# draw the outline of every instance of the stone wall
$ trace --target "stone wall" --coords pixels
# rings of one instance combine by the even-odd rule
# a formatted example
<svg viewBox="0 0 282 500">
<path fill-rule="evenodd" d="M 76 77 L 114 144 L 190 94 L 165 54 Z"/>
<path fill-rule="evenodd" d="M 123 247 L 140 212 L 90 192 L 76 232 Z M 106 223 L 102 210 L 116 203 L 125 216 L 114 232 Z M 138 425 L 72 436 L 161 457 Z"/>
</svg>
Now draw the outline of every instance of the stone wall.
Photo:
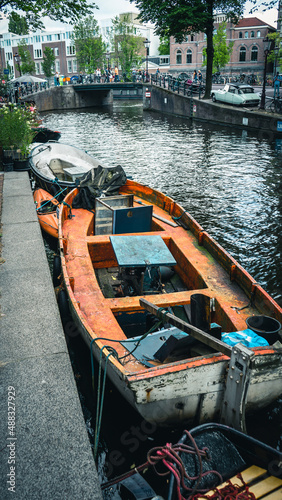
<svg viewBox="0 0 282 500">
<path fill-rule="evenodd" d="M 152 85 L 147 85 L 143 91 L 143 108 L 148 110 L 157 111 L 166 114 L 183 117 L 189 119 L 200 120 L 232 127 L 237 127 L 248 130 L 257 130 L 261 138 L 271 138 L 278 134 L 282 134 L 282 116 L 277 115 L 258 110 L 250 110 L 246 108 L 239 108 L 211 102 L 211 100 L 206 100 L 195 98 L 186 97 L 166 89 Z"/>
<path fill-rule="evenodd" d="M 34 101 L 36 105 L 38 112 L 57 110 L 62 110 L 106 106 L 113 104 L 113 95 L 112 90 L 107 89 L 103 90 L 93 90 L 77 91 L 73 85 L 67 85 L 65 86 L 61 86 L 53 87 L 47 90 L 25 96 L 23 100 L 27 102 Z"/>
</svg>

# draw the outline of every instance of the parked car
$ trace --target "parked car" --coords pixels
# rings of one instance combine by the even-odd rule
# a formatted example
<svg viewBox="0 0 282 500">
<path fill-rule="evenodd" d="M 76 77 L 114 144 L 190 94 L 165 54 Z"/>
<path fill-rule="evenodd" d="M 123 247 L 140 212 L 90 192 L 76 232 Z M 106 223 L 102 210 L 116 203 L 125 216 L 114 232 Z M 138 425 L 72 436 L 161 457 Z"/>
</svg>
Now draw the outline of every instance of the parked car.
<svg viewBox="0 0 282 500">
<path fill-rule="evenodd" d="M 218 101 L 238 106 L 258 106 L 260 99 L 260 95 L 254 91 L 253 87 L 249 85 L 239 84 L 226 84 L 224 88 L 217 90 L 213 90 L 211 95 L 214 103 Z"/>
</svg>

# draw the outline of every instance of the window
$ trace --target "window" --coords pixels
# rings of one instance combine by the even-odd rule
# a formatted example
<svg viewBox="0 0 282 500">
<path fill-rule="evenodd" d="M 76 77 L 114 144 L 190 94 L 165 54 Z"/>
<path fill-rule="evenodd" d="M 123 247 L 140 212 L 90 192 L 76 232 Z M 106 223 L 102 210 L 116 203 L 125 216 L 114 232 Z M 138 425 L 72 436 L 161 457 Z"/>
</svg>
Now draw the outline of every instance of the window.
<svg viewBox="0 0 282 500">
<path fill-rule="evenodd" d="M 251 61 L 257 61 L 258 59 L 258 48 L 257 46 L 253 46 L 251 50 Z"/>
<path fill-rule="evenodd" d="M 189 49 L 188 48 L 186 55 L 186 62 L 187 64 L 191 64 L 192 62 L 192 51 Z"/>
<path fill-rule="evenodd" d="M 13 54 L 11 52 L 7 52 L 5 55 L 6 60 L 11 61 L 13 58 Z"/>
<path fill-rule="evenodd" d="M 52 35 L 47 35 L 47 41 L 52 41 Z"/>
<path fill-rule="evenodd" d="M 73 65 L 73 72 L 76 73 L 77 71 L 77 61 L 75 60 L 72 61 Z"/>
<path fill-rule="evenodd" d="M 71 73 L 72 71 L 72 62 L 73 61 L 69 60 L 67 62 L 67 67 L 68 73 Z"/>
<path fill-rule="evenodd" d="M 61 35 L 59 34 L 55 34 L 55 40 L 60 40 L 61 39 Z"/>
<path fill-rule="evenodd" d="M 42 50 L 40 49 L 35 49 L 34 52 L 34 58 L 42 58 Z"/>
<path fill-rule="evenodd" d="M 176 64 L 182 64 L 182 54 L 181 50 L 178 50 L 176 54 Z"/>
<path fill-rule="evenodd" d="M 241 47 L 240 49 L 239 60 L 241 62 L 245 62 L 246 60 L 246 49 L 245 47 Z"/>
<path fill-rule="evenodd" d="M 260 38 L 261 34 L 261 32 L 259 31 L 257 31 L 257 38 Z"/>
<path fill-rule="evenodd" d="M 59 49 L 60 48 L 56 47 L 54 49 L 54 54 L 57 58 L 59 55 Z"/>
<path fill-rule="evenodd" d="M 252 30 L 250 35 L 252 39 L 253 37 L 254 39 L 255 35 L 254 30 L 253 32 Z"/>
<path fill-rule="evenodd" d="M 248 39 L 249 38 L 249 34 L 247 30 L 245 33 L 245 39 Z"/>
<path fill-rule="evenodd" d="M 239 37 L 240 39 L 243 38 L 243 33 L 241 32 L 239 32 Z"/>
<path fill-rule="evenodd" d="M 56 72 L 59 72 L 60 74 L 60 61 L 55 60 L 57 61 L 55 61 L 55 66 Z"/>
<path fill-rule="evenodd" d="M 75 53 L 75 46 L 67 46 L 67 55 L 74 55 Z"/>
<path fill-rule="evenodd" d="M 191 35 L 191 42 L 195 41 L 194 40 L 194 35 Z"/>
<path fill-rule="evenodd" d="M 36 75 L 39 75 L 40 73 L 40 64 L 41 63 L 37 62 L 35 64 L 35 69 Z"/>
</svg>

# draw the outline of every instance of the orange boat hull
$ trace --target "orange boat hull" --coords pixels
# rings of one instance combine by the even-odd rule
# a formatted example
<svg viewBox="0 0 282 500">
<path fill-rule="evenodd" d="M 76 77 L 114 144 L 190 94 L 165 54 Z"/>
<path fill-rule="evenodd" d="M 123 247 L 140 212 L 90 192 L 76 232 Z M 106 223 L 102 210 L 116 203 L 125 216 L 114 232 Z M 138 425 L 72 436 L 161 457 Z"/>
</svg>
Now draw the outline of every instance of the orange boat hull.
<svg viewBox="0 0 282 500">
<path fill-rule="evenodd" d="M 92 350 L 96 359 L 107 365 L 107 374 L 123 395 L 139 412 L 148 421 L 165 424 L 196 419 L 201 423 L 218 417 L 222 404 L 229 357 L 213 350 L 206 350 L 202 344 L 193 348 L 187 357 L 180 355 L 179 359 L 161 362 L 154 360 L 147 366 L 130 354 L 133 346 L 126 348 L 121 342 L 127 339 L 122 321 L 126 317 L 128 321 L 145 312 L 139 303 L 140 296 L 104 296 L 97 275 L 107 269 L 110 274 L 119 266 L 111 243 L 110 234 L 94 235 L 95 218 L 93 213 L 83 209 L 72 209 L 73 218 L 69 219 L 69 207 L 65 204 L 60 207 L 59 230 L 59 241 L 64 283 L 68 295 L 72 316 L 79 332 Z M 134 194 L 134 206 L 153 205 L 153 220 L 150 235 L 160 235 L 177 263 L 175 269 L 187 289 L 165 293 L 159 293 L 143 296 L 150 302 L 161 308 L 190 305 L 192 295 L 199 294 L 209 297 L 214 308 L 211 312 L 212 321 L 222 326 L 222 332 L 232 332 L 246 329 L 246 318 L 252 315 L 265 314 L 282 321 L 282 309 L 233 258 L 219 246 L 183 208 L 165 195 L 146 186 L 128 180 L 120 190 L 121 195 Z M 255 355 L 249 388 L 246 409 L 250 411 L 266 406 L 281 394 L 282 368 L 282 351 L 270 346 L 252 349 Z M 79 190 L 75 189 L 66 196 L 65 201 L 70 205 Z M 174 222 L 181 219 L 181 226 Z M 116 355 L 109 354 L 113 348 Z M 126 362 L 121 361 L 126 356 Z"/>
<path fill-rule="evenodd" d="M 58 211 L 60 204 L 51 194 L 40 188 L 35 189 L 33 197 L 36 206 L 39 223 L 43 231 L 54 238 L 58 238 Z M 48 208 L 48 211 L 44 211 Z"/>
</svg>

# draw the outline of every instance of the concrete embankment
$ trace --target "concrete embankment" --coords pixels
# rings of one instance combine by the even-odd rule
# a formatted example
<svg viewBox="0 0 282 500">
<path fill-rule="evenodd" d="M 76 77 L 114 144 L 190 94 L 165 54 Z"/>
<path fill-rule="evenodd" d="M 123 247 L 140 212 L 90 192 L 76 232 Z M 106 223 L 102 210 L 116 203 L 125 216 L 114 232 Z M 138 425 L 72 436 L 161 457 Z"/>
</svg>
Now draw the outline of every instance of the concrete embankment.
<svg viewBox="0 0 282 500">
<path fill-rule="evenodd" d="M 183 117 L 189 119 L 223 125 L 231 127 L 236 127 L 247 130 L 257 131 L 261 139 L 265 138 L 271 140 L 277 135 L 281 135 L 282 131 L 282 116 L 270 113 L 256 109 L 240 108 L 212 102 L 211 100 L 207 100 L 199 99 L 196 95 L 191 98 L 154 85 L 147 85 L 143 90 L 143 108 L 148 110 L 155 111 L 170 115 Z"/>
<path fill-rule="evenodd" d="M 0 270 L 1 302 L 1 335 L 0 384 L 1 398 L 0 423 L 2 440 L 0 458 L 0 498 L 4 500 L 12 498 L 18 500 L 71 500 L 101 500 L 101 493 L 94 461 L 84 421 L 59 314 L 40 229 L 34 205 L 29 179 L 27 172 L 5 172 L 0 178 L 3 183 L 2 226 L 2 250 Z"/>
</svg>

